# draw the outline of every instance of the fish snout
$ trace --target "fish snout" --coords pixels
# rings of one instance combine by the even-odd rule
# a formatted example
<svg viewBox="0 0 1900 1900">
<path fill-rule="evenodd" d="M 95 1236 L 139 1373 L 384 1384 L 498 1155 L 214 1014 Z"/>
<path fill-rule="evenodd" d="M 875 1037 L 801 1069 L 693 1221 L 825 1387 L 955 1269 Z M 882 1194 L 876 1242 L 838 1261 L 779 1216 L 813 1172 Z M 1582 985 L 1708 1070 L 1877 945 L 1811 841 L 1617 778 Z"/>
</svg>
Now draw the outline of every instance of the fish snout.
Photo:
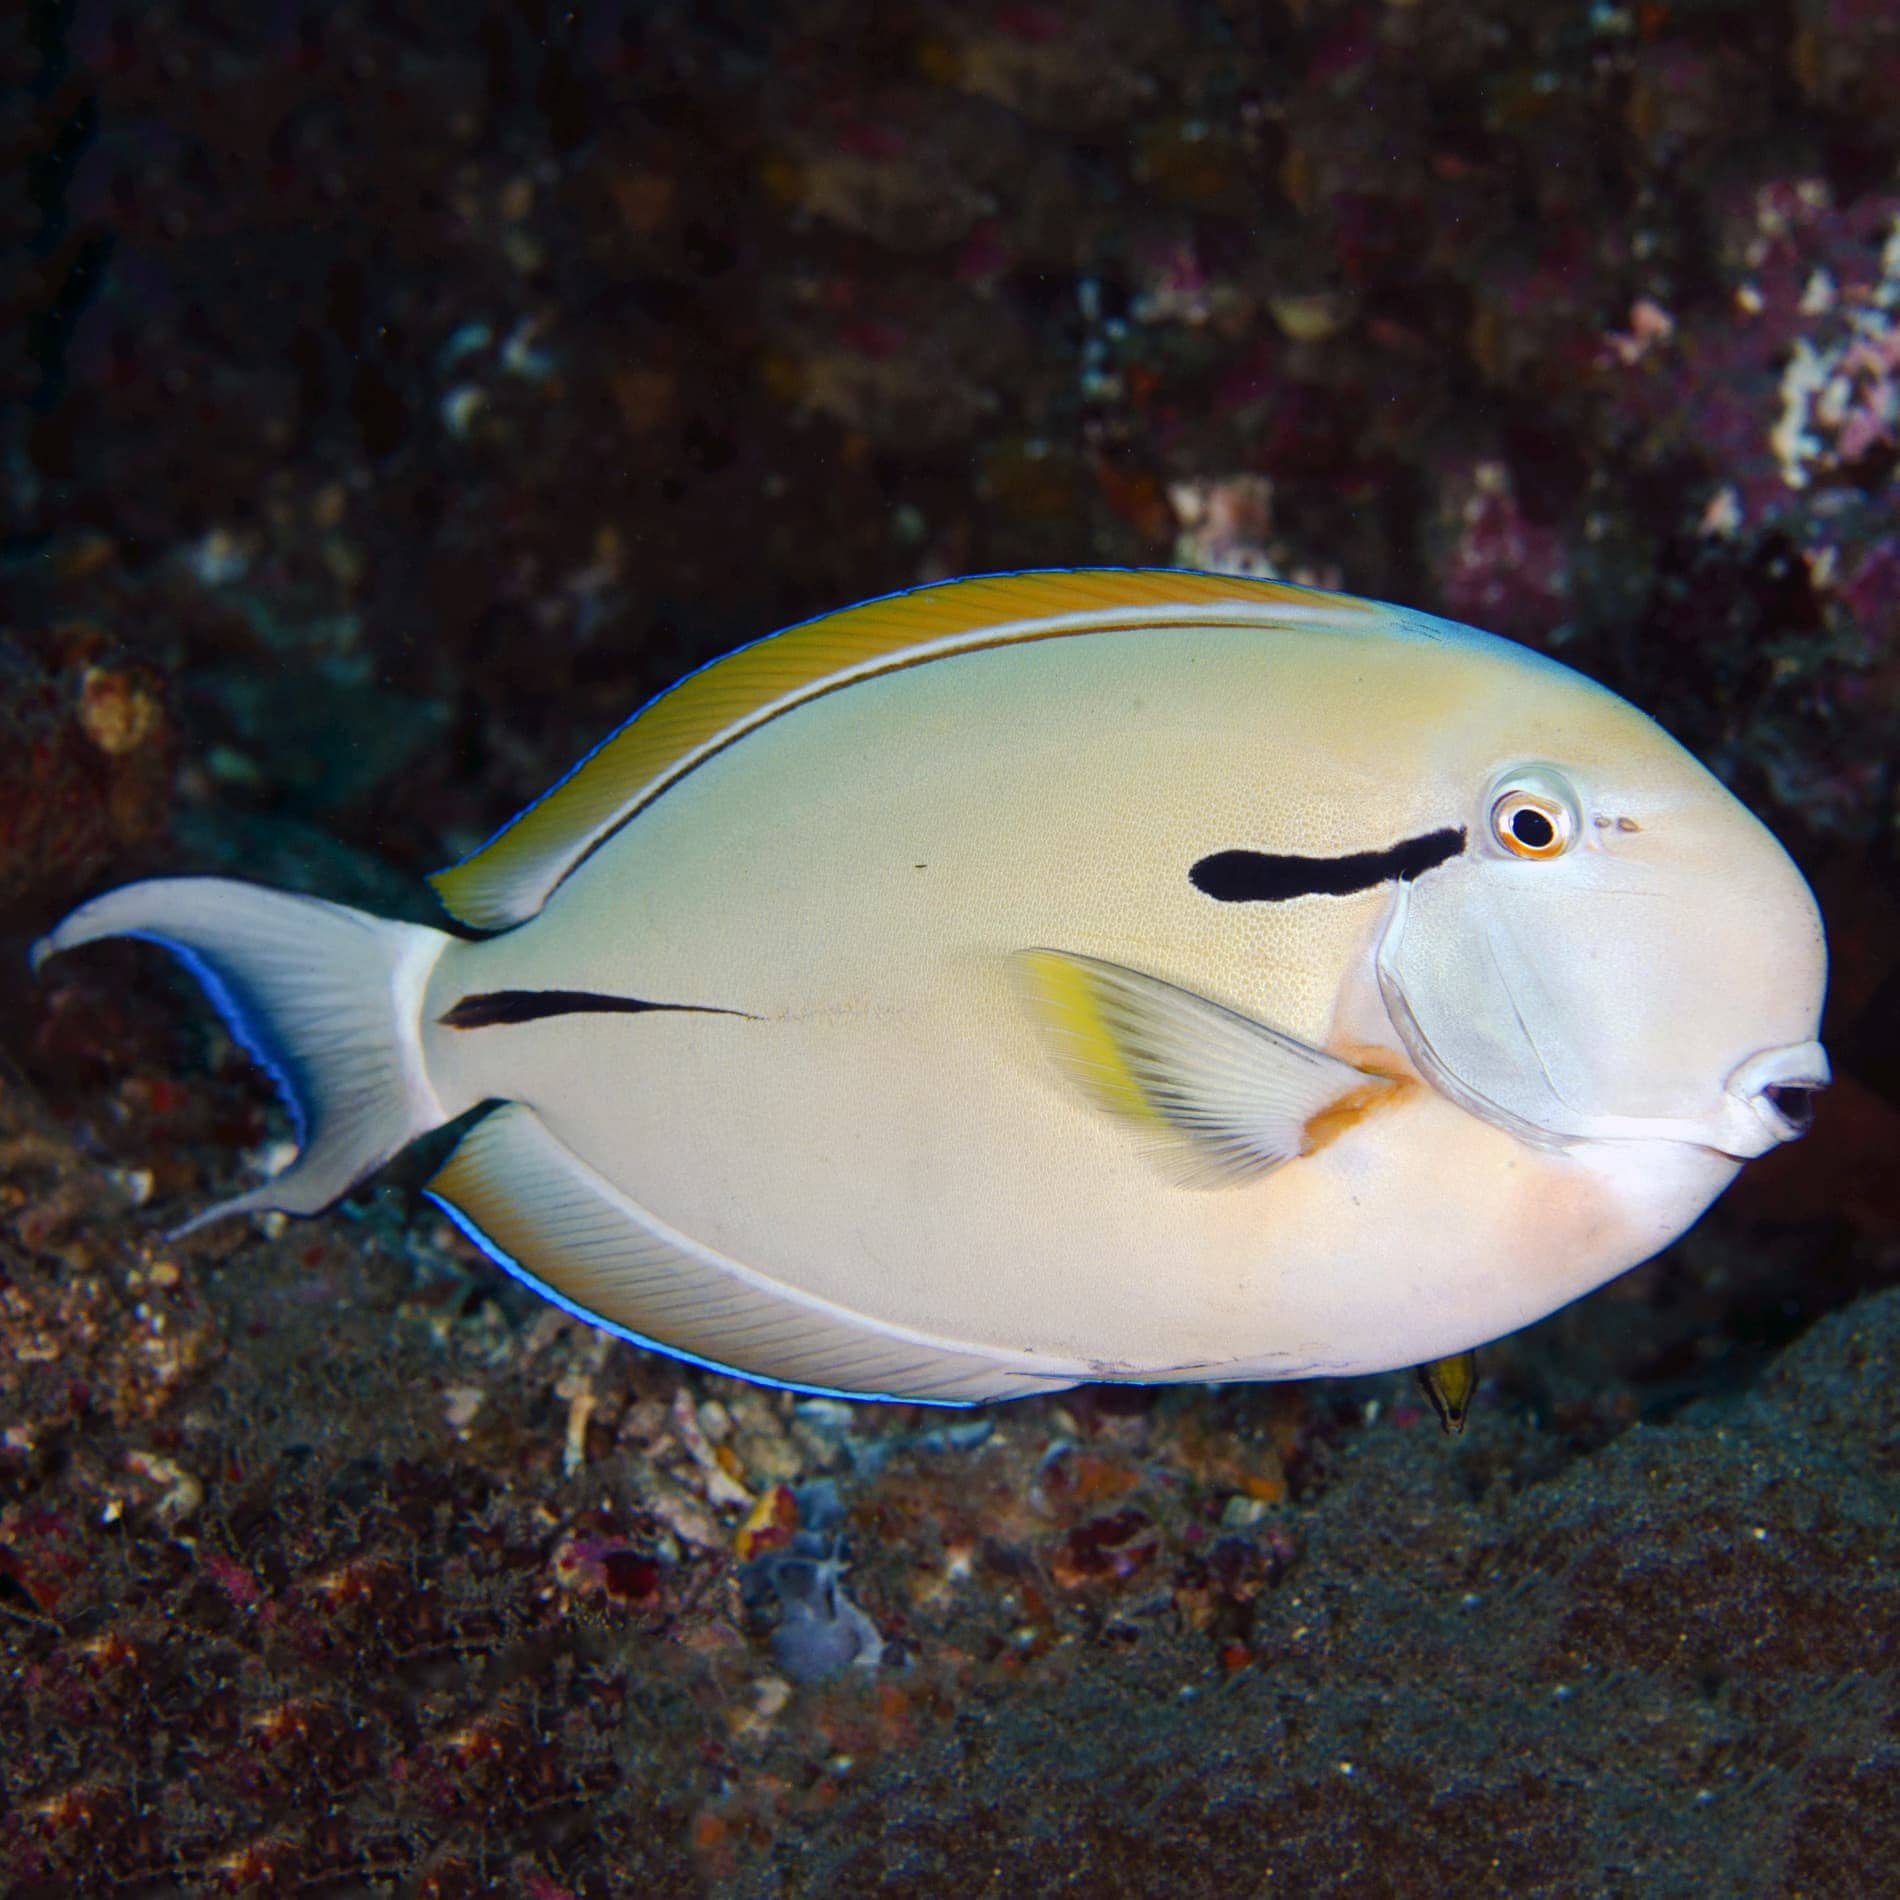
<svg viewBox="0 0 1900 1900">
<path fill-rule="evenodd" d="M 1722 1150 L 1746 1159 L 1806 1134 L 1813 1119 L 1813 1096 L 1830 1083 L 1831 1071 L 1825 1051 L 1817 1041 L 1811 1041 L 1760 1052 L 1736 1068 L 1726 1084 Z"/>
</svg>

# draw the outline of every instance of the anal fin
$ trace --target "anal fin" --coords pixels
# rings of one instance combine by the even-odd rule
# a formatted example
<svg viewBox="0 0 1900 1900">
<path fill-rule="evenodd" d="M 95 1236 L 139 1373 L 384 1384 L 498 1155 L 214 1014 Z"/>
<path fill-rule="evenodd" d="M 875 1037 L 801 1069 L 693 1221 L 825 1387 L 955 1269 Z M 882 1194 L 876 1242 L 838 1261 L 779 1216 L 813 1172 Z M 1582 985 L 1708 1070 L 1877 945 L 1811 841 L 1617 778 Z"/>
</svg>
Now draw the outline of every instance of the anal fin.
<svg viewBox="0 0 1900 1900">
<path fill-rule="evenodd" d="M 1056 1369 L 1043 1373 L 919 1333 L 892 1328 L 802 1294 L 696 1245 L 641 1209 L 555 1137 L 528 1106 L 508 1103 L 477 1125 L 430 1184 L 430 1196 L 500 1265 L 563 1309 L 637 1344 L 723 1372 L 793 1389 L 847 1398 L 896 1399 L 956 1405 L 1062 1390 L 1082 1375 Z"/>
</svg>

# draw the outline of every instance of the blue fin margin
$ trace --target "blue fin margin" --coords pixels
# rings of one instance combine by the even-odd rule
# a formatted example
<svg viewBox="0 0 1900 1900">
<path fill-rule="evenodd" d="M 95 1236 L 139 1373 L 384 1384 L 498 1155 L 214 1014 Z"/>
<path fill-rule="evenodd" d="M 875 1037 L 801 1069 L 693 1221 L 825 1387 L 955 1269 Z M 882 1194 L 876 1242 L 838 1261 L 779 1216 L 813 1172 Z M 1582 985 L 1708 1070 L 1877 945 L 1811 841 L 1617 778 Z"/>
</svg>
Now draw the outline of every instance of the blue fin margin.
<svg viewBox="0 0 1900 1900">
<path fill-rule="evenodd" d="M 241 999 L 228 978 L 197 950 L 175 939 L 153 931 L 135 930 L 124 933 L 126 937 L 151 944 L 172 955 L 196 982 L 217 1013 L 228 1033 L 270 1077 L 282 1104 L 290 1118 L 299 1150 L 308 1146 L 309 1120 L 303 1096 L 286 1053 L 268 1037 L 262 1013 Z"/>
<path fill-rule="evenodd" d="M 878 1404 L 912 1404 L 948 1409 L 969 1409 L 986 1401 L 896 1397 L 886 1394 L 845 1390 L 776 1379 L 717 1362 L 674 1347 L 598 1315 L 544 1282 L 496 1243 L 469 1216 L 443 1196 L 425 1188 L 424 1197 L 434 1204 L 467 1239 L 503 1270 L 542 1299 L 592 1327 L 657 1355 L 759 1386 L 810 1396 Z"/>
</svg>

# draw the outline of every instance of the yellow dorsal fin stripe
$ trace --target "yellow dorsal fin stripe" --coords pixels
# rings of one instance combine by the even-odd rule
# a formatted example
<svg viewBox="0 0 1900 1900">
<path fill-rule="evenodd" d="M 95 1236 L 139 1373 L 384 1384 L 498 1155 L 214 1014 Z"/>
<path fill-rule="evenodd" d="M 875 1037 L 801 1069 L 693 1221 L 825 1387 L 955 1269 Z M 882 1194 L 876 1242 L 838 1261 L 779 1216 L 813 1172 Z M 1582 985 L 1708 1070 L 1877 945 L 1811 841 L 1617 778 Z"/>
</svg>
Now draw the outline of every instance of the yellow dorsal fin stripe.
<svg viewBox="0 0 1900 1900">
<path fill-rule="evenodd" d="M 450 914 L 475 928 L 502 929 L 534 914 L 569 870 L 602 839 L 707 757 L 790 708 L 839 687 L 908 664 L 982 647 L 1118 628 L 1190 624 L 1340 624 L 1377 611 L 1367 602 L 1272 581 L 1162 570 L 1104 569 L 989 576 L 920 587 L 801 623 L 716 660 L 656 698 L 472 856 L 429 879 Z"/>
</svg>

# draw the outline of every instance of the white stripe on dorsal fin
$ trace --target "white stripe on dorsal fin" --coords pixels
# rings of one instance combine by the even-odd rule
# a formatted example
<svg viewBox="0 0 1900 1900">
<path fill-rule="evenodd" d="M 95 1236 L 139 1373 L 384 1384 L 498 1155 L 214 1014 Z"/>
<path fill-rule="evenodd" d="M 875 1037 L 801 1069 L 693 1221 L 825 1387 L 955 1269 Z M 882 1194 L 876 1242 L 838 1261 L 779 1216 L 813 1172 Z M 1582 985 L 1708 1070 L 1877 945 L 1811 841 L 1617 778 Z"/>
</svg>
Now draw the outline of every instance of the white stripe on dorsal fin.
<svg viewBox="0 0 1900 1900">
<path fill-rule="evenodd" d="M 649 703 L 475 853 L 429 880 L 452 916 L 478 929 L 501 929 L 531 917 L 586 852 L 703 760 L 791 707 L 862 678 L 975 648 L 1114 629 L 1174 625 L 1348 625 L 1386 611 L 1368 602 L 1273 581 L 1171 571 L 1101 569 L 986 576 L 919 587 L 807 621 L 726 655 L 695 672 Z"/>
<path fill-rule="evenodd" d="M 1246 1180 L 1320 1147 L 1330 1134 L 1392 1091 L 1392 1079 L 1352 1065 L 1186 989 L 1110 962 L 1049 950 L 1018 954 L 1021 983 L 1060 1066 L 1098 1105 L 1145 1131 L 1184 1181 L 1211 1186 Z"/>
<path fill-rule="evenodd" d="M 1039 1371 L 1028 1355 L 990 1354 L 876 1322 L 804 1295 L 696 1245 L 632 1203 L 555 1137 L 528 1106 L 508 1103 L 477 1125 L 430 1184 L 429 1192 L 494 1260 L 567 1311 L 633 1342 L 723 1372 L 832 1396 L 961 1404 L 1060 1391 L 1089 1373 L 1054 1363 Z"/>
</svg>

